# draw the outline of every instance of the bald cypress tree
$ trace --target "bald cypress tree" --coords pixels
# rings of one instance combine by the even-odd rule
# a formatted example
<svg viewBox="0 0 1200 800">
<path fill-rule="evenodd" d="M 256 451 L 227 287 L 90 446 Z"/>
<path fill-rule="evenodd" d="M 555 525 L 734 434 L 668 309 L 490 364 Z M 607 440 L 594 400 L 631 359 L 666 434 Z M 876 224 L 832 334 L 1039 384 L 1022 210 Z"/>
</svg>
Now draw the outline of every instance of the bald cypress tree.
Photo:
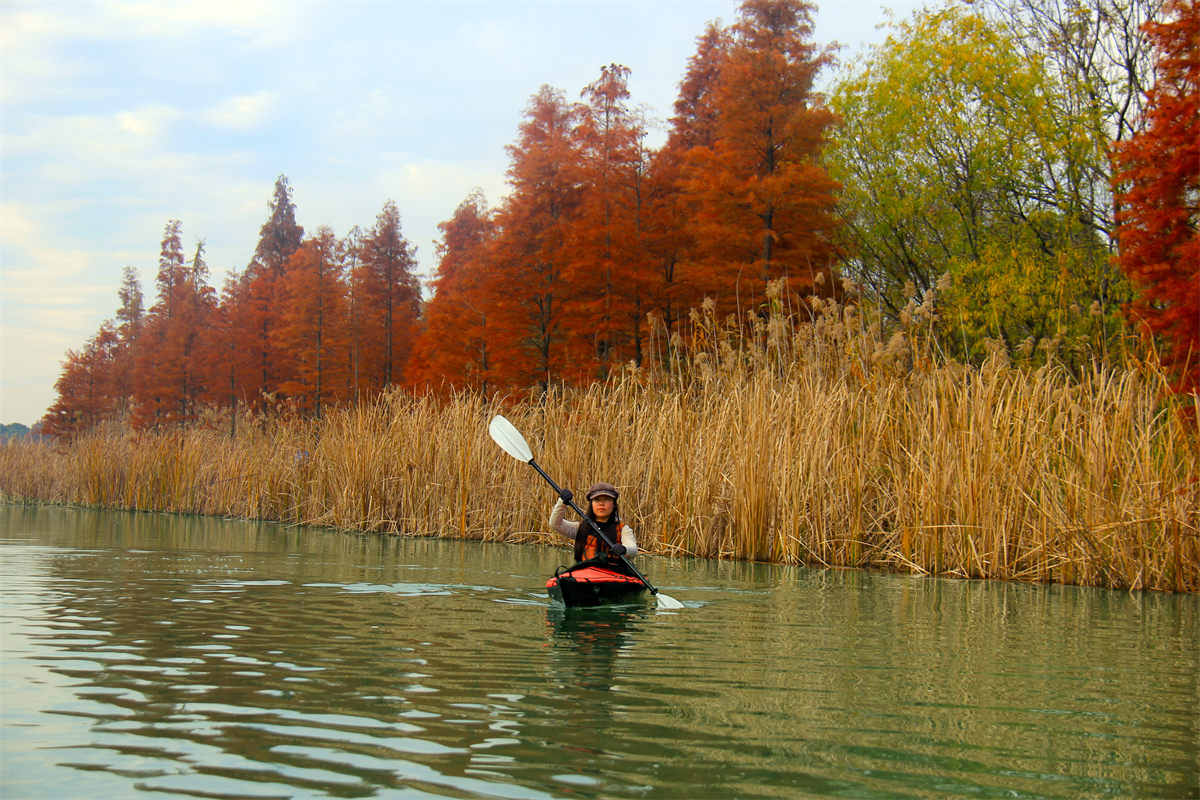
<svg viewBox="0 0 1200 800">
<path fill-rule="evenodd" d="M 813 88 L 819 72 L 832 63 L 832 51 L 812 43 L 814 3 L 809 0 L 743 0 L 727 43 L 712 42 L 710 49 L 717 71 L 715 83 L 699 95 L 704 101 L 680 107 L 680 118 L 697 122 L 696 143 L 686 154 L 683 185 L 694 243 L 688 268 L 695 286 L 716 298 L 720 307 L 732 310 L 735 300 L 762 300 L 769 282 L 782 277 L 803 298 L 821 285 L 833 286 L 829 273 L 834 257 L 832 239 L 837 187 L 819 161 L 826 133 L 836 120 Z"/>
<path fill-rule="evenodd" d="M 303 228 L 296 221 L 296 208 L 292 198 L 292 190 L 287 177 L 281 173 L 275 183 L 273 196 L 269 204 L 270 216 L 260 229 L 259 241 L 248 270 L 252 275 L 268 270 L 276 275 L 281 274 L 285 262 L 302 244 L 304 233 Z"/>
<path fill-rule="evenodd" d="M 359 347 L 360 370 L 369 394 L 375 394 L 400 381 L 415 339 L 420 308 L 420 287 L 416 272 L 415 248 L 403 235 L 399 211 L 393 200 L 387 200 L 375 224 L 363 237 L 358 247 L 359 262 L 354 278 L 359 310 L 367 322 Z"/>
<path fill-rule="evenodd" d="M 242 390 L 251 407 L 260 408 L 278 388 L 280 355 L 273 343 L 279 323 L 278 312 L 284 292 L 284 265 L 300 247 L 303 240 L 303 229 L 296 221 L 296 210 L 288 177 L 281 174 L 276 180 L 272 199 L 269 204 L 270 216 L 262 226 L 254 256 L 245 273 L 244 288 L 247 294 L 244 310 L 251 331 L 244 346 L 248 351 L 254 375 Z"/>
</svg>

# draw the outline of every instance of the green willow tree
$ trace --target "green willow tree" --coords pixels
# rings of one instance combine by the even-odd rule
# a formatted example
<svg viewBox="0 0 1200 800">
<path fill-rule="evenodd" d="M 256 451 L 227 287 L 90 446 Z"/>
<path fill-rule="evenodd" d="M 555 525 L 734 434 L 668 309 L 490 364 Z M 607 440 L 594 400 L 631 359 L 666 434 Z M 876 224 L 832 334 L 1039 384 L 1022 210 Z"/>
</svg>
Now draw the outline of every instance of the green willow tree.
<svg viewBox="0 0 1200 800">
<path fill-rule="evenodd" d="M 1072 118 L 1086 118 L 1096 124 L 1096 139 L 1124 142 L 1137 132 L 1145 101 L 1153 79 L 1153 45 L 1144 25 L 1161 16 L 1164 0 L 973 0 L 957 0 L 996 21 L 1008 32 L 1023 58 L 1039 62 L 1060 86 L 1059 101 Z M 1110 232 L 1112 224 L 1111 195 L 1099 191 L 1091 197 L 1080 197 L 1081 207 L 1095 212 L 1094 223 Z M 1090 177 L 1099 184 L 1108 179 L 1110 166 L 1106 158 L 1089 165 L 1097 171 Z"/>
<path fill-rule="evenodd" d="M 844 247 L 849 256 L 848 270 L 888 316 L 900 320 L 915 300 L 929 307 L 936 296 L 944 347 L 954 354 L 979 354 L 985 339 L 1003 341 L 1009 348 L 1071 344 L 1105 338 L 1120 324 L 1109 240 L 1077 202 L 1081 195 L 1107 191 L 1097 167 L 1108 145 L 1095 118 L 1072 108 L 1059 83 L 1024 55 L 1001 26 L 966 8 L 951 6 L 895 23 L 889 38 L 841 76 L 830 102 L 844 120 L 827 155 L 832 175 L 843 183 Z"/>
</svg>

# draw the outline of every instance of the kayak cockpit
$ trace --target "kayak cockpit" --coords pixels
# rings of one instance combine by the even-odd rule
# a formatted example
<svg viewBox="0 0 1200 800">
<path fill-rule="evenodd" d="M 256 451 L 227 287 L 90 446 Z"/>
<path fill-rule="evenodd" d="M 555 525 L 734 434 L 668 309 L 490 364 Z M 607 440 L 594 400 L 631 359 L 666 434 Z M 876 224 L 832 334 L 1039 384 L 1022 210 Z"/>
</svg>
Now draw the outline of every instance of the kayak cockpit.
<svg viewBox="0 0 1200 800">
<path fill-rule="evenodd" d="M 606 559 L 594 559 L 556 570 L 555 575 L 546 582 L 548 595 L 555 601 L 569 607 L 627 604 L 640 600 L 647 591 L 646 583 L 638 577 L 621 561 Z"/>
</svg>

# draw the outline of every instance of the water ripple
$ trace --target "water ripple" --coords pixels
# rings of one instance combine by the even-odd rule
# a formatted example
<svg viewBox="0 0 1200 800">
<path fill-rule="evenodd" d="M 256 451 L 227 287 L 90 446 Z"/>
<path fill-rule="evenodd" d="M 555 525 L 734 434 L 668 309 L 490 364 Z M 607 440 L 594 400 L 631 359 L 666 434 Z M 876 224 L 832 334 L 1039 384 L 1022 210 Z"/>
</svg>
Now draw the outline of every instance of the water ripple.
<svg viewBox="0 0 1200 800">
<path fill-rule="evenodd" d="M 0 585 L 5 701 L 4 797 L 127 796 L 131 790 L 201 797 L 316 797 L 643 798 L 1196 796 L 1200 791 L 1196 761 L 1198 684 L 1195 598 L 1136 598 L 1129 595 L 713 565 L 652 564 L 652 570 L 686 608 L 662 614 L 650 606 L 575 612 L 549 604 L 539 586 L 561 557 L 559 551 L 367 539 L 323 532 L 301 541 L 289 530 L 252 528 L 235 536 L 218 524 L 204 537 L 189 529 L 177 550 L 163 531 L 151 531 L 135 548 L 119 528 L 48 546 L 6 534 Z"/>
</svg>

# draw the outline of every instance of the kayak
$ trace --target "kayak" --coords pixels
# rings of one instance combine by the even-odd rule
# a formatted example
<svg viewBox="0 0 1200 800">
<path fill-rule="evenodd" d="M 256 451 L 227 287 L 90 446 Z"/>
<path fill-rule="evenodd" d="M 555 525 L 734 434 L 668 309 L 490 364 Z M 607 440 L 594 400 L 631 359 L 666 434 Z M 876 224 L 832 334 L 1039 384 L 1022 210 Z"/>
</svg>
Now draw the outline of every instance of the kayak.
<svg viewBox="0 0 1200 800">
<path fill-rule="evenodd" d="M 568 607 L 580 607 L 631 603 L 640 599 L 648 589 L 645 582 L 625 571 L 619 562 L 603 561 L 585 561 L 568 568 L 560 568 L 546 583 L 547 592 L 552 599 Z"/>
</svg>

